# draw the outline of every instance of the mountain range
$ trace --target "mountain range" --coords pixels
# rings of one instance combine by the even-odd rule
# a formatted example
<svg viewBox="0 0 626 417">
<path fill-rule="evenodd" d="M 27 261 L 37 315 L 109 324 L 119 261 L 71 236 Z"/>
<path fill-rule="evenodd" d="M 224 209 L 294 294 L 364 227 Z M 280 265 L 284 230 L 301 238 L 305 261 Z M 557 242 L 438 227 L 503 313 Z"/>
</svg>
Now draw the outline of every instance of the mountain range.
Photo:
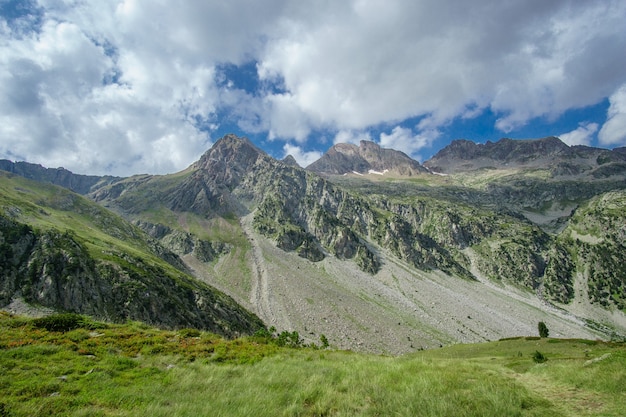
<svg viewBox="0 0 626 417">
<path fill-rule="evenodd" d="M 84 313 L 111 320 L 140 320 L 166 327 L 199 327 L 226 335 L 249 334 L 264 326 L 298 332 L 307 340 L 316 340 L 324 333 L 335 347 L 394 354 L 459 342 L 475 342 L 537 332 L 537 322 L 546 321 L 554 337 L 623 338 L 626 333 L 625 263 L 626 227 L 626 150 L 568 146 L 555 137 L 524 141 L 507 139 L 483 144 L 456 140 L 422 165 L 398 150 L 385 149 L 372 142 L 333 145 L 318 161 L 303 169 L 291 158 L 276 160 L 243 138 L 227 134 L 185 171 L 169 175 L 139 175 L 126 178 L 88 176 L 21 162 L 0 161 L 0 242 L 2 246 L 0 304 L 11 310 L 26 306 Z"/>
</svg>

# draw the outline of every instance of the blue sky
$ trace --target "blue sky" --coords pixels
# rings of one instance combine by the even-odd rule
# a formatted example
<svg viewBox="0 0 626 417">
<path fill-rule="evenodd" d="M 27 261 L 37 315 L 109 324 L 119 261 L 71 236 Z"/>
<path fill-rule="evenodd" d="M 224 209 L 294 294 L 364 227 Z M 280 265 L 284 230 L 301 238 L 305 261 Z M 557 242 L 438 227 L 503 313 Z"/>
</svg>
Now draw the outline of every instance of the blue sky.
<svg viewBox="0 0 626 417">
<path fill-rule="evenodd" d="M 52 167 L 62 166 L 78 173 L 128 175 L 139 173 L 163 174 L 185 169 L 226 132 L 246 136 L 277 159 L 291 154 L 305 167 L 335 143 L 371 140 L 424 161 L 454 139 L 464 138 L 478 142 L 508 138 L 535 138 L 556 135 L 567 143 L 612 148 L 626 145 L 626 4 L 623 0 L 522 0 L 505 2 L 477 1 L 406 0 L 295 1 L 291 0 L 182 2 L 174 7 L 166 0 L 0 0 L 0 158 L 29 161 Z"/>
</svg>

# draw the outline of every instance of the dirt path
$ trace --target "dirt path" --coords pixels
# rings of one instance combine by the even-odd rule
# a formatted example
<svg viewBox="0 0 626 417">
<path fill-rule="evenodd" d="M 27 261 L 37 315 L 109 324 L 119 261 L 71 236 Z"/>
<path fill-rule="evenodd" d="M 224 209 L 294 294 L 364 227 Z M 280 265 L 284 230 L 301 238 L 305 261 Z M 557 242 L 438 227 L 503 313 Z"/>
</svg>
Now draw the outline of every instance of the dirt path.
<svg viewBox="0 0 626 417">
<path fill-rule="evenodd" d="M 530 391 L 551 402 L 557 411 L 568 417 L 578 417 L 590 415 L 602 415 L 605 402 L 600 393 L 583 390 L 575 387 L 557 383 L 546 376 L 529 373 L 520 374 L 516 373 L 511 376 Z"/>
</svg>

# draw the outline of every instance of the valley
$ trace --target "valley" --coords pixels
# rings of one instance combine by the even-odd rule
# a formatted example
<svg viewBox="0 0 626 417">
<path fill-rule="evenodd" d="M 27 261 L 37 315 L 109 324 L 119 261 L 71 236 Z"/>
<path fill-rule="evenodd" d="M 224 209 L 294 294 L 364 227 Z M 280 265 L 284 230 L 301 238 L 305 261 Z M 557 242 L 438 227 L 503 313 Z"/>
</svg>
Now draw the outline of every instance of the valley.
<svg viewBox="0 0 626 417">
<path fill-rule="evenodd" d="M 1 208 L 8 219 L 46 229 L 74 230 L 74 241 L 93 245 L 92 231 L 108 236 L 115 230 L 131 230 L 139 246 L 132 249 L 138 257 L 156 256 L 187 279 L 218 290 L 277 331 L 297 331 L 306 342 L 316 342 L 324 334 L 334 348 L 395 355 L 460 343 L 476 343 L 523 335 L 535 335 L 538 321 L 546 322 L 554 337 L 621 340 L 626 333 L 623 298 L 626 274 L 623 269 L 625 184 L 621 151 L 570 148 L 553 138 L 482 145 L 452 144 L 422 166 L 401 153 L 367 143 L 333 148 L 309 170 L 275 160 L 243 138 L 227 134 L 185 171 L 171 175 L 100 179 L 38 168 L 29 175 L 27 165 L 1 165 L 21 176 L 37 177 L 36 184 L 5 176 L 5 201 Z M 83 201 L 82 217 L 105 209 L 119 225 L 116 229 L 96 223 L 66 223 L 77 204 L 62 201 Z M 51 212 L 49 200 L 21 200 L 15 196 L 35 185 L 54 197 L 58 212 Z M 5 306 L 17 300 L 40 305 L 45 299 L 24 295 L 19 286 L 5 289 Z M 78 184 L 88 201 L 46 183 Z M 162 317 L 151 322 L 171 327 L 198 326 L 192 321 L 171 322 Z M 41 306 L 61 310 L 68 309 L 48 299 Z M 26 215 L 25 204 L 29 204 L 29 212 L 46 211 L 52 216 Z M 85 306 L 71 306 L 74 312 L 89 313 Z M 67 288 L 58 280 L 61 293 Z"/>
</svg>

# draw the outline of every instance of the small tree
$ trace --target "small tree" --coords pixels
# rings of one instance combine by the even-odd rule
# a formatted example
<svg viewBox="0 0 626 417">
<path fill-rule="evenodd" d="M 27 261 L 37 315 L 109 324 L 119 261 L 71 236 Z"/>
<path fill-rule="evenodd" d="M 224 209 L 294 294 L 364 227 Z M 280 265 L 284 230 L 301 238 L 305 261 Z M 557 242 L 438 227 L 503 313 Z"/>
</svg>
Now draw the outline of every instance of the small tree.
<svg viewBox="0 0 626 417">
<path fill-rule="evenodd" d="M 549 335 L 549 331 L 546 325 L 543 321 L 540 321 L 538 324 L 538 331 L 541 338 L 547 338 Z"/>
<path fill-rule="evenodd" d="M 329 346 L 329 342 L 327 338 L 324 334 L 321 334 L 320 336 L 321 348 L 324 349 L 328 348 Z"/>
</svg>

